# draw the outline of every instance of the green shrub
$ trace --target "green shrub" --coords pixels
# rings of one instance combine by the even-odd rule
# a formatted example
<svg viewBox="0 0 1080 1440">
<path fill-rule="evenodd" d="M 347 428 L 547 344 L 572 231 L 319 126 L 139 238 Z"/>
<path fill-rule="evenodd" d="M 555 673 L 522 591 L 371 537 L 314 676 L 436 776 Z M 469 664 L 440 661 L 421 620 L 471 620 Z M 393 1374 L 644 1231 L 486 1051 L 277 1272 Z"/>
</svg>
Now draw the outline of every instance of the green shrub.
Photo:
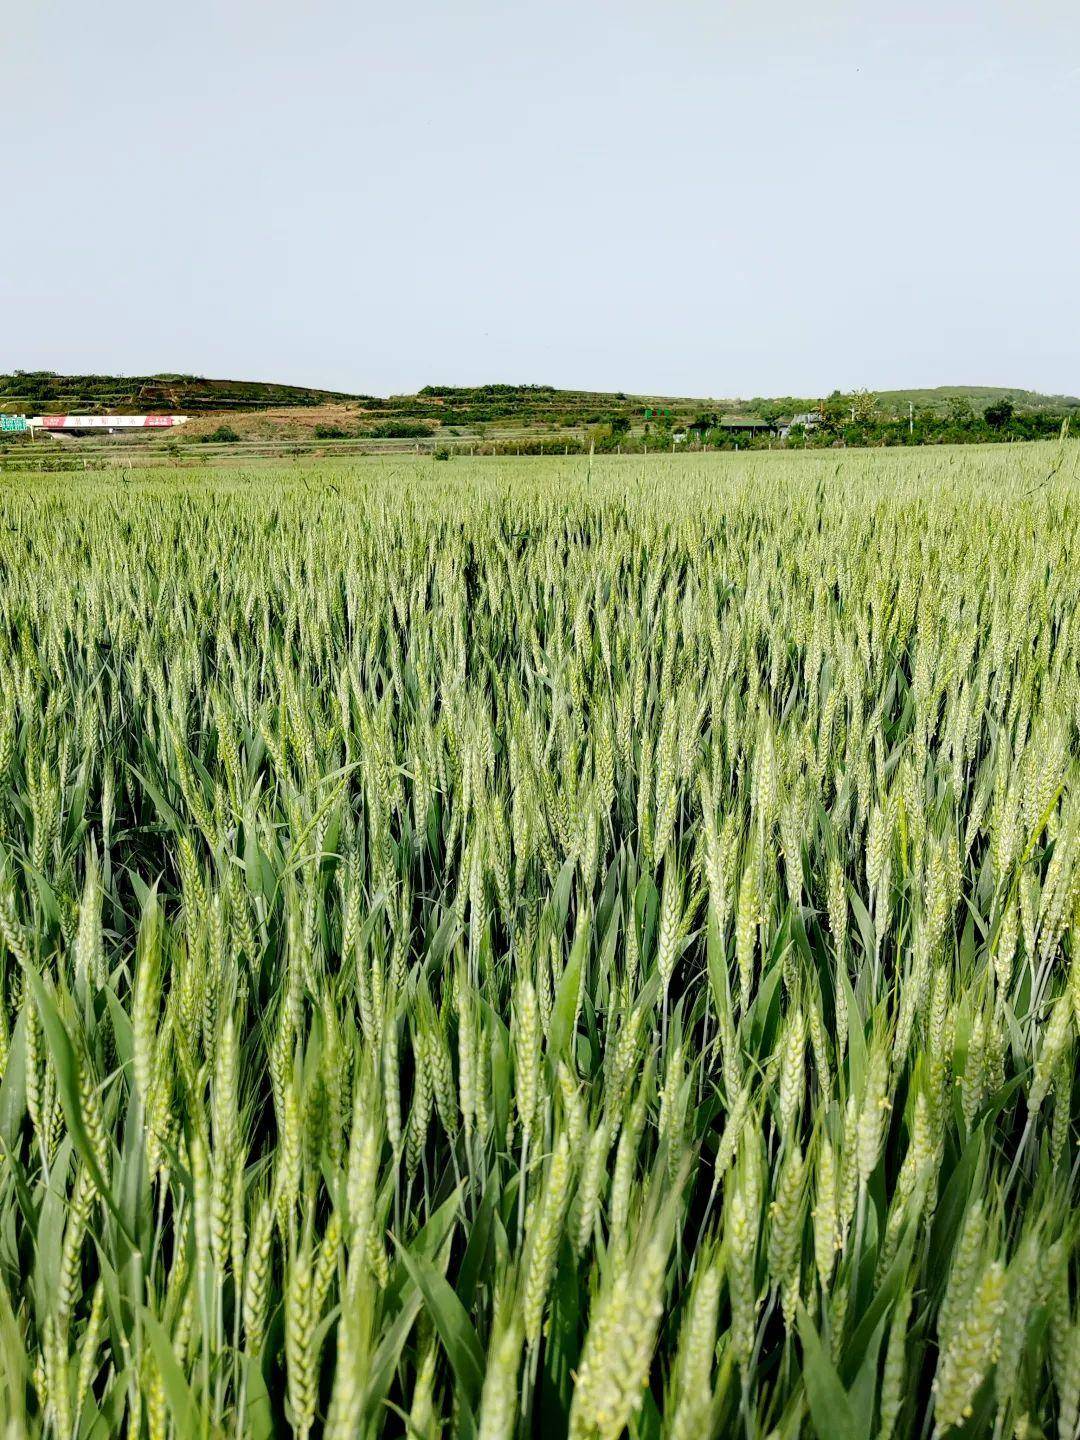
<svg viewBox="0 0 1080 1440">
<path fill-rule="evenodd" d="M 436 433 L 436 427 L 422 422 L 395 421 L 383 423 L 363 432 L 366 437 L 373 438 L 401 439 L 406 438 L 428 438 Z"/>
</svg>

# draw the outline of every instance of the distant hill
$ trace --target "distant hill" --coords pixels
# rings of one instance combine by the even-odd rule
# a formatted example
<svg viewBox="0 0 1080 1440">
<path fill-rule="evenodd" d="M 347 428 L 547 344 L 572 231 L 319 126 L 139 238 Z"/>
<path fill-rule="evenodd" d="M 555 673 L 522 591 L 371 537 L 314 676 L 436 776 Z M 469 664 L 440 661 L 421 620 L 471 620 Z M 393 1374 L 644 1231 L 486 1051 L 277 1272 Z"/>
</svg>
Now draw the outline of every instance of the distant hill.
<svg viewBox="0 0 1080 1440">
<path fill-rule="evenodd" d="M 954 399 L 966 399 L 976 410 L 1005 399 L 1011 399 L 1017 407 L 1022 409 L 1063 411 L 1080 409 L 1080 398 L 1064 395 L 1050 395 L 1028 390 L 1004 387 L 970 386 L 943 386 L 930 388 L 876 392 L 876 402 L 881 409 L 894 407 L 899 411 L 905 410 L 909 402 L 919 409 L 945 410 Z"/>
<path fill-rule="evenodd" d="M 159 411 L 190 414 L 264 410 L 272 408 L 309 407 L 359 398 L 339 392 L 262 382 L 223 380 L 176 374 L 125 377 L 106 375 L 67 376 L 45 371 L 18 371 L 0 377 L 0 409 L 9 413 L 34 410 L 43 413 L 100 413 L 112 411 Z"/>
<path fill-rule="evenodd" d="M 685 425 L 702 416 L 759 415 L 771 421 L 816 408 L 822 396 L 695 398 L 559 389 L 551 385 L 495 383 L 473 387 L 428 385 L 415 394 L 380 397 L 273 383 L 215 379 L 177 374 L 123 377 L 107 375 L 66 376 L 46 371 L 20 371 L 0 376 L 0 413 L 91 413 L 160 411 L 207 417 L 228 415 L 239 425 L 246 415 L 250 432 L 293 426 L 359 426 L 362 433 L 417 423 L 451 430 L 491 425 L 516 429 L 558 431 L 594 426 L 618 420 L 639 428 L 658 412 L 673 425 Z M 1080 398 L 1002 387 L 946 386 L 875 392 L 875 405 L 879 415 L 906 419 L 910 402 L 917 412 L 945 415 L 953 401 L 966 400 L 979 415 L 986 406 L 1010 397 L 1017 411 L 1060 413 L 1080 410 Z"/>
</svg>

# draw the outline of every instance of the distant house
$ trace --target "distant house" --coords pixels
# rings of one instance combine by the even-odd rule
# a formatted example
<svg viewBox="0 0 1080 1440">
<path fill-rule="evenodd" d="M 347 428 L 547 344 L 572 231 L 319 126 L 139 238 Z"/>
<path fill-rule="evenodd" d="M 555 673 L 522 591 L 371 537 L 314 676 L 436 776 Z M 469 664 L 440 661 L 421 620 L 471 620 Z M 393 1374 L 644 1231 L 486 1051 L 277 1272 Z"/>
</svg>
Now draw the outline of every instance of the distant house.
<svg viewBox="0 0 1080 1440">
<path fill-rule="evenodd" d="M 773 432 L 776 428 L 775 422 L 755 414 L 728 414 L 720 416 L 714 414 L 700 416 L 692 422 L 674 432 L 672 438 L 679 443 L 687 440 L 707 443 L 707 437 L 717 431 L 750 437 Z"/>
<path fill-rule="evenodd" d="M 777 431 L 780 438 L 786 440 L 794 426 L 799 426 L 806 432 L 812 431 L 822 423 L 823 417 L 821 410 L 814 410 L 793 415 L 790 419 L 784 419 L 777 422 Z"/>
</svg>

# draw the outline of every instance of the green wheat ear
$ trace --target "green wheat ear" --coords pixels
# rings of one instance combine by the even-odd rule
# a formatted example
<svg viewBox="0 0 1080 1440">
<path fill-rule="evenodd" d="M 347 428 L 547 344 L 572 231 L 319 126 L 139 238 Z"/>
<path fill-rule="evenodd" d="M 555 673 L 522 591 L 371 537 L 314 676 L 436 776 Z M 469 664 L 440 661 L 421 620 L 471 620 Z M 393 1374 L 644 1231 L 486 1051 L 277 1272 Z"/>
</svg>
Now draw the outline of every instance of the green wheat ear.
<svg viewBox="0 0 1080 1440">
<path fill-rule="evenodd" d="M 409 455 L 5 476 L 0 484 L 0 1432 L 53 1440 L 116 1436 L 494 1437 L 989 1437 L 1080 1434 L 1079 1179 L 1075 1073 L 1080 1012 L 1080 510 L 1075 440 L 1043 444 L 909 450 L 467 459 L 437 467 Z"/>
</svg>

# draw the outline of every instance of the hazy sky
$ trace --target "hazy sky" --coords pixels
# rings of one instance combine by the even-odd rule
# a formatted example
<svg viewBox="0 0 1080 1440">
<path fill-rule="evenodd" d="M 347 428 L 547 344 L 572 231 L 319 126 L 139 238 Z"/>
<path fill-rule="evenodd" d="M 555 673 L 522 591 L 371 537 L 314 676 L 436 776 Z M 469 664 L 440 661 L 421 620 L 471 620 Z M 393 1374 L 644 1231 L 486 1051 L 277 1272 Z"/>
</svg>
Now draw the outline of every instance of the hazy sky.
<svg viewBox="0 0 1080 1440">
<path fill-rule="evenodd" d="M 169 7 L 132 0 L 34 0 L 1 7 L 0 120 L 6 141 L 0 195 L 0 368 L 138 372 L 159 370 L 312 383 L 373 394 L 493 380 L 715 396 L 821 392 L 836 387 L 985 382 L 1080 393 L 1080 9 L 1076 0 L 946 0 L 719 3 L 349 3 L 345 0 L 190 0 Z"/>
</svg>

